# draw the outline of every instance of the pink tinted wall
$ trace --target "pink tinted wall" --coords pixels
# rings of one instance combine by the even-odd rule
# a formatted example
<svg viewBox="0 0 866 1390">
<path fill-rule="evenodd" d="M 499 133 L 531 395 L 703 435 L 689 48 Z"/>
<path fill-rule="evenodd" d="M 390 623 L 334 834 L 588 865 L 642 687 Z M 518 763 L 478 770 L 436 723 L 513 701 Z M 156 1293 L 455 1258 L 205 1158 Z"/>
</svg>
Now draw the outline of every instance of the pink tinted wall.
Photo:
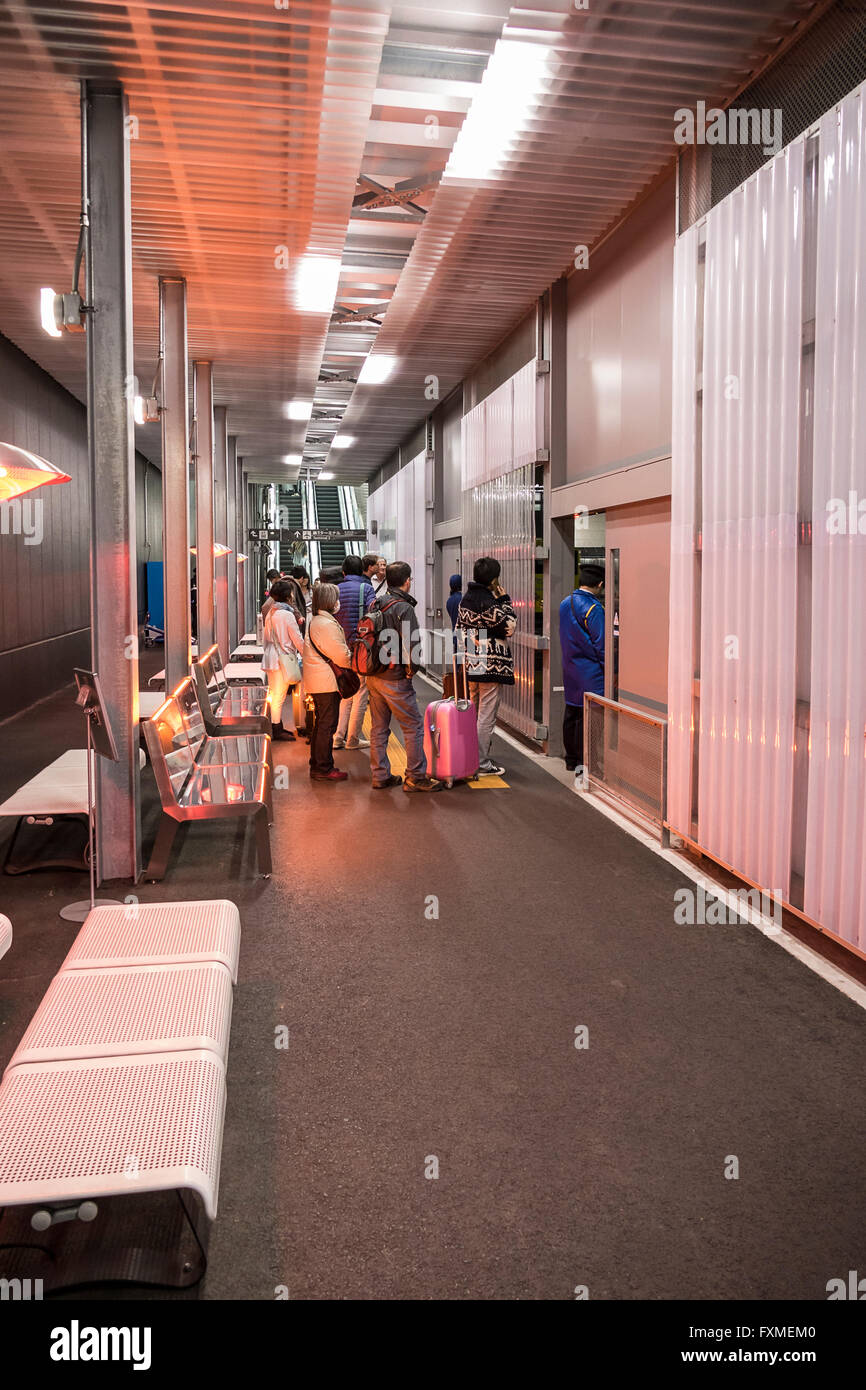
<svg viewBox="0 0 866 1390">
<path fill-rule="evenodd" d="M 606 544 L 609 580 L 606 597 L 606 613 L 608 628 L 613 624 L 613 594 L 611 588 L 610 550 L 620 550 L 620 588 L 619 699 L 626 704 L 645 704 L 653 712 L 666 711 L 668 646 L 670 552 L 670 498 L 659 498 L 610 509 L 606 513 Z"/>
<path fill-rule="evenodd" d="M 568 391 L 567 442 L 569 481 L 600 474 L 618 465 L 670 454 L 671 435 L 672 317 L 675 186 L 670 177 L 591 258 L 588 270 L 576 271 L 569 277 L 567 335 Z"/>
</svg>

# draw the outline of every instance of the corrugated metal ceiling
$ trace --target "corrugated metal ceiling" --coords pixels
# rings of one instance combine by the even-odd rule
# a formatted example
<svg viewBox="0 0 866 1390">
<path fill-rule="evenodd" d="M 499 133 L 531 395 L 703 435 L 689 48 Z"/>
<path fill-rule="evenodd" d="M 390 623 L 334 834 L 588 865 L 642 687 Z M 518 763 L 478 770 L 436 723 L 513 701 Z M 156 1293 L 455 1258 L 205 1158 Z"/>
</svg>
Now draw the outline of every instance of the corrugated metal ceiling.
<svg viewBox="0 0 866 1390">
<path fill-rule="evenodd" d="M 287 400 L 317 397 L 305 455 L 322 461 L 338 426 L 358 441 L 327 460 L 343 481 L 362 481 L 431 408 L 427 378 L 435 376 L 442 397 L 498 342 L 545 286 L 569 264 L 577 241 L 592 245 L 669 162 L 673 153 L 673 111 L 700 98 L 719 103 L 736 91 L 813 4 L 796 0 L 678 3 L 674 0 L 593 0 L 585 11 L 566 0 L 509 7 L 501 0 L 321 3 L 216 3 L 212 0 L 0 1 L 0 330 L 83 400 L 85 347 L 78 338 L 48 339 L 37 326 L 38 288 L 67 288 L 77 237 L 79 179 L 78 78 L 118 78 L 128 91 L 132 116 L 133 233 L 136 373 L 149 389 L 157 354 L 157 276 L 182 273 L 189 282 L 190 354 L 213 360 L 216 401 L 227 405 L 239 452 L 256 474 L 290 473 L 280 459 L 303 448 L 306 426 L 286 419 Z M 549 45 L 552 77 L 538 109 L 494 188 L 470 189 L 439 180 L 503 23 L 507 35 Z M 342 260 L 335 315 L 300 313 L 293 307 L 293 275 L 300 256 L 311 251 Z M 399 359 L 386 387 L 356 386 L 352 380 L 372 343 Z M 158 427 L 143 427 L 138 445 L 158 458 Z"/>
</svg>

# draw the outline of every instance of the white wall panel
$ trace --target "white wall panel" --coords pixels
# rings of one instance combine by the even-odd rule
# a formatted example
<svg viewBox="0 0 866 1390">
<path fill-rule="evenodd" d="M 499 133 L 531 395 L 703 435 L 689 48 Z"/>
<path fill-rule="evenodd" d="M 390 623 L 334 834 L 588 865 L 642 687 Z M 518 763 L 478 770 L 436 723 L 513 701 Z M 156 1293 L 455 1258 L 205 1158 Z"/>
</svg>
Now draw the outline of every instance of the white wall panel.
<svg viewBox="0 0 866 1390">
<path fill-rule="evenodd" d="M 807 914 L 859 949 L 866 952 L 866 446 L 866 157 L 865 88 L 858 90 L 821 121 L 815 344 L 815 428 L 813 469 L 812 640 L 811 723 L 804 909 Z"/>
<path fill-rule="evenodd" d="M 699 820 L 701 844 L 752 880 L 789 896 L 795 698 L 797 505 L 800 378 L 802 343 L 801 285 L 802 277 L 803 141 L 797 141 L 721 204 L 707 218 L 703 401 L 701 654 L 699 766 Z"/>
<path fill-rule="evenodd" d="M 672 826 L 684 834 L 691 835 L 692 725 L 692 692 L 696 658 L 694 641 L 696 544 L 695 507 L 698 452 L 696 446 L 697 408 L 698 228 L 694 226 L 678 239 L 675 251 L 672 454 L 671 535 L 668 697 L 669 739 L 668 776 L 668 818 Z"/>
</svg>

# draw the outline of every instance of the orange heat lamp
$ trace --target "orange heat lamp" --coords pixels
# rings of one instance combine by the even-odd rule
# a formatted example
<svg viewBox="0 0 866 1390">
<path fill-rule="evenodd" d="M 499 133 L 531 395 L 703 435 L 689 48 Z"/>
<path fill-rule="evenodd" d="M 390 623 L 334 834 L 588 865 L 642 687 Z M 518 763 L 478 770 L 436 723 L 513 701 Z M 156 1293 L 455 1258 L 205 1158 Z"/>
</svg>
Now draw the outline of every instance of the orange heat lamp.
<svg viewBox="0 0 866 1390">
<path fill-rule="evenodd" d="M 45 459 L 22 448 L 6 443 L 0 443 L 0 503 L 12 500 L 43 485 L 70 482 L 71 478 Z"/>
<path fill-rule="evenodd" d="M 224 544 L 216 541 L 213 546 L 213 554 L 214 558 L 220 558 L 228 554 L 232 553 L 231 548 Z M 190 553 L 196 556 L 197 552 L 196 547 L 190 547 Z"/>
</svg>

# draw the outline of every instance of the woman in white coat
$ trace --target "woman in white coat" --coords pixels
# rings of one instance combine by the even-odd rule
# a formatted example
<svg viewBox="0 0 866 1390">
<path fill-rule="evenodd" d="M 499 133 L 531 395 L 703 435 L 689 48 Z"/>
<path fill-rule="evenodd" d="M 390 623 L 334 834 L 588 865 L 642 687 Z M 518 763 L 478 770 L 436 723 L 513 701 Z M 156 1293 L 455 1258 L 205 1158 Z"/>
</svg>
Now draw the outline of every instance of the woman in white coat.
<svg viewBox="0 0 866 1390">
<path fill-rule="evenodd" d="M 307 624 L 304 649 L 304 692 L 312 696 L 315 707 L 315 724 L 310 747 L 310 778 L 335 782 L 346 780 L 347 774 L 337 769 L 333 761 L 333 739 L 337 726 L 341 701 L 335 675 L 330 662 L 342 667 L 351 667 L 351 657 L 342 627 L 334 615 L 339 608 L 339 591 L 336 585 L 317 581 L 313 588 L 312 614 Z"/>
<path fill-rule="evenodd" d="M 290 690 L 302 678 L 299 657 L 304 651 L 304 642 L 292 605 L 293 587 L 287 580 L 276 580 L 270 591 L 270 598 L 274 600 L 265 618 L 262 666 L 267 675 L 273 739 L 294 741 L 295 737 L 292 698 L 288 697 L 288 729 L 283 727 L 282 718 L 284 706 Z"/>
</svg>

